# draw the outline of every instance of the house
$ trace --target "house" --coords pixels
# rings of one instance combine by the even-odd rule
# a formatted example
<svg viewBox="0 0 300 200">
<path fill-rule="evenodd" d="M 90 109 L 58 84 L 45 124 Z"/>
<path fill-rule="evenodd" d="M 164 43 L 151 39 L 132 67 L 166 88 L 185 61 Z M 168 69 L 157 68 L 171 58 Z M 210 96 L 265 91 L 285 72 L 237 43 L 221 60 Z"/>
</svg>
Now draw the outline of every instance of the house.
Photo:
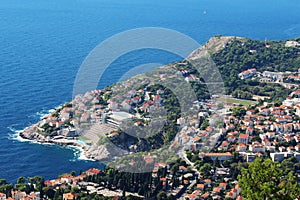
<svg viewBox="0 0 300 200">
<path fill-rule="evenodd" d="M 186 185 L 190 184 L 189 183 L 189 180 L 185 180 L 187 179 L 183 180 L 183 184 Z"/>
<path fill-rule="evenodd" d="M 243 199 L 242 196 L 239 196 L 235 199 L 238 200 L 242 200 Z"/>
<path fill-rule="evenodd" d="M 19 190 L 16 191 L 14 190 L 11 191 L 12 197 L 13 199 L 16 200 L 20 200 L 26 196 L 26 193 Z"/>
<path fill-rule="evenodd" d="M 90 117 L 90 116 L 89 112 L 84 112 L 81 117 L 80 120 L 80 122 L 85 123 L 89 121 Z"/>
<path fill-rule="evenodd" d="M 188 82 L 198 82 L 199 80 L 199 79 L 196 75 L 192 74 L 188 75 L 186 78 L 185 76 L 185 81 Z"/>
<path fill-rule="evenodd" d="M 286 150 L 287 149 L 283 146 L 280 146 L 279 149 L 280 152 L 285 152 Z"/>
<path fill-rule="evenodd" d="M 271 146 L 271 143 L 268 139 L 264 138 L 266 139 L 262 139 L 262 144 L 265 146 Z"/>
<path fill-rule="evenodd" d="M 73 176 L 69 174 L 66 174 L 61 177 L 61 182 L 66 183 L 71 183 L 72 181 Z"/>
<path fill-rule="evenodd" d="M 247 127 L 246 132 L 246 134 L 250 135 L 254 135 L 253 134 L 254 129 L 251 127 Z"/>
<path fill-rule="evenodd" d="M 29 200 L 40 200 L 41 199 L 40 196 L 40 192 L 31 192 L 29 196 L 28 194 Z"/>
<path fill-rule="evenodd" d="M 233 124 L 227 124 L 226 129 L 229 130 L 234 130 L 235 129 L 235 125 Z"/>
<path fill-rule="evenodd" d="M 249 150 L 253 152 L 254 153 L 259 152 L 263 152 L 264 154 L 265 150 L 265 146 L 261 144 L 258 142 L 254 142 L 249 146 Z"/>
<path fill-rule="evenodd" d="M 270 126 L 270 130 L 273 131 L 275 131 L 277 133 L 283 133 L 284 131 L 284 126 L 282 124 L 274 123 Z"/>
<path fill-rule="evenodd" d="M 278 117 L 275 121 L 278 123 L 286 123 L 287 121 L 285 118 L 281 117 L 279 119 Z"/>
<path fill-rule="evenodd" d="M 70 118 L 70 113 L 68 112 L 62 111 L 59 116 L 60 119 L 62 119 L 60 120 L 64 122 L 69 120 Z"/>
<path fill-rule="evenodd" d="M 72 200 L 76 199 L 76 196 L 78 196 L 74 193 L 67 193 L 63 194 L 63 200 Z"/>
<path fill-rule="evenodd" d="M 218 148 L 221 150 L 227 150 L 229 145 L 229 142 L 227 141 L 223 141 L 220 147 Z"/>
<path fill-rule="evenodd" d="M 6 200 L 6 194 L 2 193 L 0 193 L 0 200 Z"/>
<path fill-rule="evenodd" d="M 236 151 L 239 152 L 246 152 L 247 148 L 247 147 L 248 146 L 243 143 L 239 143 L 236 147 Z"/>
<path fill-rule="evenodd" d="M 191 194 L 187 194 L 186 193 L 185 198 L 191 200 L 196 200 L 197 199 L 197 195 L 193 193 Z"/>
<path fill-rule="evenodd" d="M 271 111 L 267 108 L 265 108 L 261 110 L 260 113 L 261 115 L 268 116 L 270 112 Z"/>
<path fill-rule="evenodd" d="M 262 74 L 263 77 L 266 77 L 274 79 L 279 79 L 283 78 L 284 74 L 282 72 L 278 72 L 264 71 Z"/>
<path fill-rule="evenodd" d="M 204 184 L 197 184 L 196 188 L 200 190 L 204 190 L 205 186 Z"/>
<path fill-rule="evenodd" d="M 267 146 L 267 150 L 272 153 L 274 153 L 276 151 L 276 147 L 274 146 Z"/>
<path fill-rule="evenodd" d="M 59 183 L 60 185 L 60 181 L 52 180 L 47 180 L 43 183 L 48 187 L 54 187 L 58 185 Z"/>
<path fill-rule="evenodd" d="M 229 160 L 233 157 L 232 153 L 228 152 L 224 152 L 226 153 L 207 153 L 203 155 L 207 157 L 208 157 L 213 160 L 219 159 L 218 160 L 220 161 Z"/>
<path fill-rule="evenodd" d="M 227 192 L 225 198 L 233 199 L 236 198 L 236 193 L 235 193 L 231 191 L 229 192 Z"/>
<path fill-rule="evenodd" d="M 295 148 L 294 146 L 289 146 L 288 148 L 287 146 L 287 151 L 290 152 L 294 152 Z"/>
<path fill-rule="evenodd" d="M 164 90 L 160 89 L 159 88 L 156 92 L 158 96 L 159 95 L 164 94 Z"/>
<path fill-rule="evenodd" d="M 211 179 L 205 179 L 204 181 L 204 185 L 210 187 L 212 182 Z"/>
<path fill-rule="evenodd" d="M 227 185 L 228 184 L 223 182 L 219 184 L 219 188 L 222 190 L 226 190 Z"/>
<path fill-rule="evenodd" d="M 214 194 L 219 193 L 221 192 L 221 188 L 219 187 L 214 187 L 213 189 L 213 193 L 216 193 Z"/>
<path fill-rule="evenodd" d="M 245 126 L 253 126 L 253 121 L 249 119 L 245 119 L 241 121 L 243 122 Z"/>
<path fill-rule="evenodd" d="M 87 169 L 86 174 L 89 176 L 98 175 L 101 171 L 101 170 L 94 168 L 92 168 L 88 170 Z"/>
<path fill-rule="evenodd" d="M 231 123 L 235 124 L 238 123 L 238 119 L 234 116 L 230 116 L 225 118 L 225 123 Z"/>
<path fill-rule="evenodd" d="M 257 71 L 256 70 L 255 68 L 251 68 L 251 69 L 246 70 L 242 72 L 239 74 L 238 73 L 239 78 L 243 80 L 243 79 L 247 79 L 250 78 L 255 75 Z"/>
<path fill-rule="evenodd" d="M 201 198 L 204 199 L 204 200 L 209 198 L 210 196 L 210 194 L 208 193 L 203 193 L 205 194 L 201 195 Z"/>
<path fill-rule="evenodd" d="M 288 133 L 287 132 L 289 133 L 293 131 L 293 124 L 289 123 L 290 124 L 285 124 L 283 125 L 284 129 L 284 132 Z"/>
<path fill-rule="evenodd" d="M 275 132 L 267 132 L 266 134 L 269 139 L 273 139 L 275 136 Z"/>
<path fill-rule="evenodd" d="M 180 167 L 179 165 L 179 172 L 183 172 L 186 171 L 187 168 L 185 166 L 181 165 Z"/>
<path fill-rule="evenodd" d="M 232 143 L 235 142 L 236 138 L 235 136 L 231 135 L 227 137 L 227 140 Z"/>
<path fill-rule="evenodd" d="M 248 144 L 249 140 L 249 135 L 247 134 L 240 134 L 238 140 L 239 144 L 240 143 Z"/>
</svg>

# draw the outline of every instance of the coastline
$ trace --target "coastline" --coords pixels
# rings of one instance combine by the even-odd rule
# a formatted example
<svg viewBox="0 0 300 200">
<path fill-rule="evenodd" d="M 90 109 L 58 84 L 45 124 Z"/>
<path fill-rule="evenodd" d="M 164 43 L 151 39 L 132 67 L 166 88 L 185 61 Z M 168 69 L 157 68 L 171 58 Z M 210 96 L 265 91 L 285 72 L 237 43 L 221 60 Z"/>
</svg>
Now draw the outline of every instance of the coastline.
<svg viewBox="0 0 300 200">
<path fill-rule="evenodd" d="M 122 152 L 115 152 L 111 150 L 113 148 L 109 148 L 109 144 L 107 145 L 98 145 L 94 144 L 90 145 L 85 144 L 85 145 L 79 143 L 83 143 L 85 142 L 81 140 L 76 137 L 72 138 L 73 139 L 67 138 L 57 139 L 49 137 L 50 136 L 46 137 L 36 131 L 37 127 L 38 127 L 38 123 L 32 125 L 28 127 L 23 130 L 17 131 L 15 131 L 17 137 L 13 137 L 17 140 L 21 142 L 29 142 L 38 144 L 43 145 L 55 145 L 66 148 L 79 151 L 79 155 L 77 159 L 79 160 L 94 161 L 94 162 L 99 161 L 104 162 L 111 161 L 113 157 L 123 155 Z M 76 155 L 73 156 L 76 157 Z"/>
<path fill-rule="evenodd" d="M 31 132 L 31 137 L 27 136 L 29 135 L 24 134 L 24 132 L 28 132 L 28 128 L 29 130 L 33 130 L 31 129 L 37 125 L 35 124 L 32 125 L 22 130 L 15 130 L 11 129 L 12 132 L 14 132 L 14 134 L 11 134 L 9 138 L 9 139 L 18 141 L 19 142 L 25 142 L 42 145 L 49 145 L 51 146 L 56 145 L 60 147 L 69 149 L 73 151 L 74 151 L 74 159 L 89 161 L 97 161 L 97 160 L 89 158 L 86 154 L 86 149 L 84 145 L 81 145 L 75 142 L 73 145 L 69 144 L 65 145 L 63 145 L 52 140 L 45 140 L 47 139 L 41 137 L 41 135 L 35 132 Z M 78 152 L 79 156 L 75 156 Z M 50 114 L 45 114 L 44 117 Z M 80 140 L 75 140 L 78 141 L 82 141 Z M 33 137 L 36 136 L 38 137 Z"/>
</svg>

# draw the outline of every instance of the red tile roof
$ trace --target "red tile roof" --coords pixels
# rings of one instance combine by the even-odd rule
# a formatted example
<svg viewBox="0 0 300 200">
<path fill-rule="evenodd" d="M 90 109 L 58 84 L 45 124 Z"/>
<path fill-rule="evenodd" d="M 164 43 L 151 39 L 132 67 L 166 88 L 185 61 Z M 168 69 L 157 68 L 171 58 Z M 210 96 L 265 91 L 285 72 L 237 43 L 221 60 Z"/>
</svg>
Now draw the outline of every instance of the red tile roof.
<svg viewBox="0 0 300 200">
<path fill-rule="evenodd" d="M 92 168 L 86 171 L 87 173 L 98 174 L 102 171 L 101 170 L 94 168 Z"/>
</svg>

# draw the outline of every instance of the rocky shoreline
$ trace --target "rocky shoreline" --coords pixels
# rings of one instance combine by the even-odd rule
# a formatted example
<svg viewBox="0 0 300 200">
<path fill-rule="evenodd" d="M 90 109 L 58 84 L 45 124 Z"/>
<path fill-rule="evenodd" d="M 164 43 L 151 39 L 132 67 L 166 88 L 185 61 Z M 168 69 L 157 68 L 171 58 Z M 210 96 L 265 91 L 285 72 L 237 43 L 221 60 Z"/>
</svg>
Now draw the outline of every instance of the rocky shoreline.
<svg viewBox="0 0 300 200">
<path fill-rule="evenodd" d="M 37 124 L 34 124 L 18 134 L 21 138 L 37 142 L 41 144 L 54 144 L 65 147 L 69 146 L 72 147 L 79 148 L 82 152 L 83 156 L 88 160 L 98 161 L 105 162 L 113 160 L 114 157 L 125 155 L 126 151 L 123 152 L 119 151 L 115 151 L 114 148 L 110 147 L 110 144 L 97 145 L 97 144 L 86 145 L 80 144 L 76 138 L 72 139 L 66 138 L 60 139 L 56 139 L 52 137 L 46 137 L 39 133 L 38 134 L 37 128 Z"/>
</svg>

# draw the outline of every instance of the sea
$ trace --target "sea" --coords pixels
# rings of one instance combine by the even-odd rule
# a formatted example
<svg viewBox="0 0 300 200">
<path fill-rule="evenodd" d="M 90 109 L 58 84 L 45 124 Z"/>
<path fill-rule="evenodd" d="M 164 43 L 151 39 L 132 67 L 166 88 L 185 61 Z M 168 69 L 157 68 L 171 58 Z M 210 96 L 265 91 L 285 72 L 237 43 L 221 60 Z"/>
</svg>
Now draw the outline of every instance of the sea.
<svg viewBox="0 0 300 200">
<path fill-rule="evenodd" d="M 300 36 L 300 0 L 294 0 L 168 0 L 22 0 L 0 0 L 0 177 L 14 183 L 19 176 L 31 177 L 36 175 L 42 176 L 46 179 L 52 179 L 63 173 L 74 171 L 86 170 L 92 167 L 104 167 L 97 162 L 86 160 L 76 148 L 64 148 L 54 145 L 43 145 L 20 139 L 16 133 L 37 122 L 52 109 L 72 99 L 72 91 L 76 75 L 83 61 L 96 46 L 111 36 L 127 30 L 146 27 L 158 27 L 172 29 L 187 35 L 202 44 L 214 35 L 231 35 L 263 40 L 283 40 Z M 169 52 L 152 49 L 143 49 L 123 55 L 112 63 L 106 71 L 98 84 L 100 88 L 118 81 L 123 74 L 138 65 L 153 63 L 165 64 L 176 61 L 180 61 L 182 58 Z M 123 71 L 118 70 L 122 67 Z"/>
</svg>

